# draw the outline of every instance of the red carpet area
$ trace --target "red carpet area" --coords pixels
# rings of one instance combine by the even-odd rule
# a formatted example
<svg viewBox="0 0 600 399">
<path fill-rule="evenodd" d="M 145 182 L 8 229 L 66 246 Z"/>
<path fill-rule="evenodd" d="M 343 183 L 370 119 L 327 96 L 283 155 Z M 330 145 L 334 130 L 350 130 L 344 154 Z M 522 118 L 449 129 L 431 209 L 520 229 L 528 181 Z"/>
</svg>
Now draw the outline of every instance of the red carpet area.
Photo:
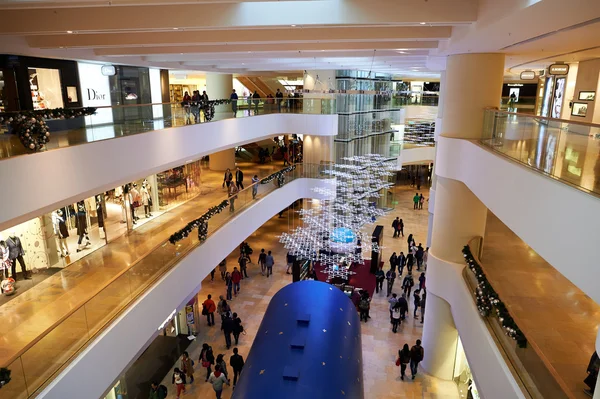
<svg viewBox="0 0 600 399">
<path fill-rule="evenodd" d="M 350 271 L 357 273 L 350 276 L 349 285 L 366 290 L 368 291 L 371 298 L 375 290 L 376 281 L 375 280 L 375 275 L 370 273 L 370 260 L 365 260 L 363 265 L 355 264 L 351 266 Z M 324 267 L 316 262 L 315 267 L 319 281 L 327 282 L 328 275 L 323 272 Z M 384 262 L 379 262 L 382 267 Z"/>
</svg>

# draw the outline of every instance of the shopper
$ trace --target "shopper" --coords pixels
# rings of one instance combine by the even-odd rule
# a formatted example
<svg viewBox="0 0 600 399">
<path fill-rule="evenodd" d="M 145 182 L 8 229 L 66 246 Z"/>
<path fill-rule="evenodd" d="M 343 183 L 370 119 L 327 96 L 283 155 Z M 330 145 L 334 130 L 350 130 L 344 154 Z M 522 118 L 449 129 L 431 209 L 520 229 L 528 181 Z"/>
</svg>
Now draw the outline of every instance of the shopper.
<svg viewBox="0 0 600 399">
<path fill-rule="evenodd" d="M 185 389 L 186 379 L 185 375 L 179 368 L 175 368 L 172 377 L 172 384 L 176 386 L 176 395 L 177 399 L 179 399 L 182 393 L 185 393 Z"/>
<path fill-rule="evenodd" d="M 389 260 L 390 264 L 390 268 L 393 270 L 395 270 L 398 262 L 398 257 L 396 254 L 396 252 L 393 252 Z"/>
<path fill-rule="evenodd" d="M 418 364 L 423 360 L 424 356 L 424 350 L 421 345 L 421 341 L 417 340 L 415 345 L 411 348 L 410 355 L 410 365 L 412 377 L 413 381 L 417 374 L 418 368 Z"/>
<path fill-rule="evenodd" d="M 254 110 L 256 116 L 258 113 L 258 109 L 260 100 L 260 96 L 255 89 L 253 96 L 252 94 L 252 96 L 254 105 Z"/>
<path fill-rule="evenodd" d="M 229 383 L 230 378 L 228 374 L 227 369 L 226 363 L 224 359 L 224 354 L 219 354 L 216 359 L 215 366 L 216 367 L 214 368 L 219 367 L 222 372 Z"/>
<path fill-rule="evenodd" d="M 413 236 L 413 234 L 409 234 L 408 238 L 407 239 L 407 244 L 408 246 L 407 253 L 410 253 L 411 249 L 412 246 L 414 241 Z"/>
<path fill-rule="evenodd" d="M 150 394 L 149 395 L 149 399 L 166 399 L 167 395 L 167 389 L 164 385 L 160 385 L 155 381 L 154 380 L 151 384 Z"/>
<path fill-rule="evenodd" d="M 254 175 L 251 180 L 253 186 L 252 187 L 252 195 L 253 199 L 255 199 L 258 191 L 259 182 L 260 180 L 257 175 Z"/>
<path fill-rule="evenodd" d="M 389 297 L 391 294 L 396 277 L 396 273 L 392 267 L 386 274 L 387 284 L 387 295 L 385 296 Z"/>
<path fill-rule="evenodd" d="M 279 90 L 281 89 L 277 89 L 275 96 L 277 105 L 278 112 L 281 113 L 281 110 L 283 98 L 283 93 Z"/>
<path fill-rule="evenodd" d="M 406 369 L 408 364 L 409 364 L 411 357 L 411 353 L 408 344 L 404 344 L 402 350 L 399 350 L 399 355 L 398 359 L 396 363 L 400 365 L 401 369 L 401 379 L 404 380 Z"/>
<path fill-rule="evenodd" d="M 359 303 L 360 321 L 365 320 L 363 321 L 368 322 L 368 317 L 370 306 L 370 301 L 369 297 L 368 292 L 364 291 L 362 295 Z"/>
<path fill-rule="evenodd" d="M 421 301 L 421 319 L 420 323 L 423 324 L 424 320 L 425 309 L 426 299 L 426 290 L 424 290 L 422 294 Z"/>
<path fill-rule="evenodd" d="M 381 267 L 379 267 L 375 274 L 376 282 L 376 293 L 378 293 L 383 290 L 383 284 L 385 280 L 385 272 L 383 271 Z"/>
<path fill-rule="evenodd" d="M 424 250 L 421 243 L 418 244 L 416 251 L 415 256 L 417 264 L 417 271 L 420 271 L 423 264 Z"/>
<path fill-rule="evenodd" d="M 232 184 L 230 184 L 229 191 L 229 196 L 230 212 L 232 213 L 235 211 L 234 204 L 238 194 L 239 190 L 236 185 Z"/>
<path fill-rule="evenodd" d="M 406 318 L 406 314 L 408 311 L 408 304 L 406 294 L 405 296 L 404 292 L 398 300 L 398 303 L 397 303 L 400 307 L 401 320 L 403 320 Z"/>
<path fill-rule="evenodd" d="M 399 217 L 396 217 L 396 219 L 394 219 L 392 223 L 392 227 L 394 230 L 393 238 L 397 238 L 399 235 L 399 230 L 398 226 L 399 222 Z"/>
<path fill-rule="evenodd" d="M 224 315 L 222 320 L 221 329 L 223 331 L 225 339 L 226 348 L 229 349 L 231 346 L 231 335 L 233 331 L 233 327 L 234 327 L 233 321 L 229 315 Z"/>
<path fill-rule="evenodd" d="M 237 296 L 239 291 L 240 291 L 240 282 L 242 278 L 242 274 L 238 271 L 237 267 L 234 267 L 234 271 L 232 273 L 231 277 L 233 285 L 234 296 Z"/>
<path fill-rule="evenodd" d="M 237 111 L 238 105 L 237 107 L 238 96 L 235 89 L 233 89 L 231 94 L 230 97 L 231 105 L 233 114 L 233 118 L 237 116 Z"/>
<path fill-rule="evenodd" d="M 423 255 L 423 261 L 424 269 L 427 270 L 427 266 L 429 251 L 429 247 L 426 247 L 425 251 Z"/>
<path fill-rule="evenodd" d="M 390 322 L 393 323 L 393 314 L 392 314 L 394 306 L 395 306 L 398 301 L 397 294 L 395 293 L 393 293 L 391 298 L 389 300 L 388 298 L 390 317 Z"/>
<path fill-rule="evenodd" d="M 268 251 L 268 253 L 265 259 L 265 265 L 267 269 L 267 277 L 268 277 L 273 274 L 273 271 L 274 259 L 271 253 L 271 251 Z"/>
<path fill-rule="evenodd" d="M 416 193 L 414 197 L 413 198 L 413 209 L 416 210 L 418 209 L 419 205 L 420 198 L 419 193 Z"/>
<path fill-rule="evenodd" d="M 402 276 L 403 272 L 403 268 L 405 267 L 406 263 L 406 257 L 403 252 L 400 252 L 400 254 L 398 257 L 397 263 L 398 267 L 398 276 Z"/>
<path fill-rule="evenodd" d="M 211 283 L 214 282 L 214 277 L 216 272 L 216 268 L 215 268 L 210 272 L 211 278 Z"/>
<path fill-rule="evenodd" d="M 414 280 L 409 268 L 409 271 L 406 277 L 404 278 L 402 286 L 404 293 L 407 297 L 410 297 L 412 289 L 414 285 Z"/>
<path fill-rule="evenodd" d="M 265 249 L 261 249 L 258 260 L 258 263 L 261 268 L 261 275 L 265 276 L 264 275 L 266 270 L 266 256 Z"/>
<path fill-rule="evenodd" d="M 417 321 L 417 312 L 420 307 L 421 302 L 420 291 L 421 290 L 415 290 L 414 295 L 413 293 L 414 303 L 414 309 L 413 316 Z"/>
<path fill-rule="evenodd" d="M 202 367 L 207 368 L 206 381 L 208 381 L 212 371 L 211 367 L 215 362 L 214 356 L 212 348 L 207 343 L 203 343 L 202 349 L 199 357 L 199 361 Z"/>
<path fill-rule="evenodd" d="M 226 259 L 223 259 L 219 264 L 219 269 L 221 276 L 222 280 L 225 280 L 225 276 L 227 272 Z"/>
<path fill-rule="evenodd" d="M 216 399 L 221 399 L 223 389 L 223 385 L 225 384 L 229 385 L 229 383 L 224 375 L 221 370 L 219 366 L 216 366 L 214 373 L 211 374 L 208 380 L 211 383 L 216 395 Z"/>
<path fill-rule="evenodd" d="M 425 290 L 426 286 L 425 288 L 426 277 L 424 272 L 422 272 L 419 277 L 418 279 L 419 281 L 419 290 Z"/>
<path fill-rule="evenodd" d="M 240 270 L 242 278 L 242 279 L 247 278 L 248 278 L 247 271 L 247 259 L 244 253 L 243 252 L 240 256 L 238 260 L 238 264 L 240 265 Z"/>
<path fill-rule="evenodd" d="M 230 169 L 229 168 L 225 171 L 224 176 L 224 178 L 222 186 L 224 189 L 226 185 L 228 192 L 233 178 L 233 176 Z"/>
<path fill-rule="evenodd" d="M 206 316 L 207 318 L 208 326 L 213 326 L 214 324 L 214 313 L 216 310 L 216 306 L 214 302 L 211 298 L 213 297 L 209 294 L 206 299 L 202 304 L 203 307 L 202 314 Z"/>
<path fill-rule="evenodd" d="M 397 302 L 392 309 L 392 331 L 393 333 L 397 333 L 398 326 L 400 325 L 401 321 L 401 305 Z"/>
<path fill-rule="evenodd" d="M 223 300 L 222 302 L 222 306 L 221 321 L 223 321 L 223 318 L 226 317 L 231 317 L 231 308 L 227 302 L 228 301 Z"/>
<path fill-rule="evenodd" d="M 241 319 L 239 318 L 237 313 L 233 313 L 232 317 L 233 325 L 233 330 L 232 330 L 236 346 L 239 342 L 239 337 L 241 333 L 243 333 L 244 330 Z"/>
<path fill-rule="evenodd" d="M 232 368 L 234 374 L 233 383 L 233 388 L 235 389 L 238 377 L 241 373 L 244 365 L 244 360 L 242 356 L 238 354 L 238 348 L 234 348 L 233 350 L 233 354 L 230 358 L 230 365 Z"/>
<path fill-rule="evenodd" d="M 236 168 L 235 179 L 237 188 L 242 190 L 244 189 L 243 182 L 244 175 L 240 168 L 238 167 Z"/>
<path fill-rule="evenodd" d="M 233 283 L 231 274 L 228 271 L 225 276 L 225 284 L 227 288 L 227 292 L 226 296 L 227 300 L 232 300 L 232 290 L 234 285 Z"/>
<path fill-rule="evenodd" d="M 400 219 L 398 224 L 398 228 L 400 233 L 403 238 L 404 236 L 404 226 L 403 219 Z"/>
<path fill-rule="evenodd" d="M 182 372 L 186 375 L 187 379 L 191 385 L 194 381 L 194 362 L 191 360 L 187 351 L 186 350 L 183 354 L 181 364 L 182 368 Z"/>
<path fill-rule="evenodd" d="M 290 270 L 292 269 L 295 260 L 295 256 L 293 255 L 288 251 L 287 255 L 286 256 L 286 263 L 287 265 L 286 274 L 291 274 Z"/>
<path fill-rule="evenodd" d="M 415 258 L 412 252 L 412 251 L 408 253 L 406 257 L 406 261 L 407 271 L 409 274 L 412 273 L 412 269 L 415 261 Z"/>
</svg>

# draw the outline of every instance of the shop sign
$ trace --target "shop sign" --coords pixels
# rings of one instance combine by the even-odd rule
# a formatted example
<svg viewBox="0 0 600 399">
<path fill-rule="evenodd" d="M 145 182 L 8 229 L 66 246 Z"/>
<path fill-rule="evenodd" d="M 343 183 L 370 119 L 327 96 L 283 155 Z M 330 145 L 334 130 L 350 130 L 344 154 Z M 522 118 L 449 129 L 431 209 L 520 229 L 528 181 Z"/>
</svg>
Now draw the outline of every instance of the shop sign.
<svg viewBox="0 0 600 399">
<path fill-rule="evenodd" d="M 101 71 L 102 75 L 107 76 L 113 76 L 116 74 L 116 70 L 114 66 L 112 65 L 104 65 L 101 67 Z"/>
<path fill-rule="evenodd" d="M 524 85 L 520 83 L 515 83 L 511 84 L 508 84 L 508 87 L 523 87 Z"/>
<path fill-rule="evenodd" d="M 85 107 L 106 107 L 104 108 L 98 108 L 95 115 L 85 117 L 86 125 L 101 125 L 106 124 L 107 126 L 113 122 L 113 115 L 111 105 L 109 77 L 103 75 L 102 70 L 103 66 L 99 64 L 78 62 L 78 67 L 80 87 L 82 95 L 82 105 Z M 111 132 L 107 131 L 108 135 Z"/>
<path fill-rule="evenodd" d="M 548 69 L 548 73 L 551 75 L 567 75 L 569 71 L 569 65 L 567 64 L 552 64 L 554 65 L 550 65 Z"/>
<path fill-rule="evenodd" d="M 534 80 L 536 77 L 536 75 L 534 71 L 523 71 L 522 73 L 521 71 L 520 78 L 522 80 Z"/>
<path fill-rule="evenodd" d="M 190 325 L 194 324 L 194 317 L 193 306 L 189 305 L 188 304 L 185 308 L 186 312 L 186 320 L 188 325 Z"/>
</svg>

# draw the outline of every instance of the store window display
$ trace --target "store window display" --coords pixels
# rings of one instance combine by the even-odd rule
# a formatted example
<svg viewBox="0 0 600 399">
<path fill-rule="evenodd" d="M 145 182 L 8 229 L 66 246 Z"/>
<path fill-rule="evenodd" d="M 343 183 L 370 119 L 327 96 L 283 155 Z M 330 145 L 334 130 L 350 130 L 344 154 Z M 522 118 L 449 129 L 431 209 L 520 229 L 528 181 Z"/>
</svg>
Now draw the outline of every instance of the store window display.
<svg viewBox="0 0 600 399">
<path fill-rule="evenodd" d="M 35 68 L 28 68 L 30 88 L 34 109 L 35 110 L 62 108 L 64 106 L 63 102 L 61 81 L 60 78 L 60 71 L 57 69 Z"/>
<path fill-rule="evenodd" d="M 84 200 L 77 203 L 77 212 L 75 217 L 78 240 L 77 252 L 80 252 L 92 245 L 89 236 L 88 231 L 87 212 Z M 85 236 L 85 243 L 82 242 Z"/>
<path fill-rule="evenodd" d="M 64 215 L 62 210 L 59 210 L 52 213 L 52 221 L 54 234 L 56 238 L 61 257 L 69 256 L 69 250 L 67 242 L 67 238 L 69 237 L 69 233 L 66 224 Z"/>
<path fill-rule="evenodd" d="M 25 253 L 21 241 L 18 237 L 16 232 L 12 231 L 10 236 L 6 240 L 6 244 L 9 250 L 9 259 L 11 262 L 11 269 L 12 273 L 11 277 L 16 281 L 18 280 L 17 276 L 16 267 L 18 262 L 21 268 L 22 277 L 26 279 L 32 279 L 27 273 L 27 269 L 23 257 Z"/>
</svg>

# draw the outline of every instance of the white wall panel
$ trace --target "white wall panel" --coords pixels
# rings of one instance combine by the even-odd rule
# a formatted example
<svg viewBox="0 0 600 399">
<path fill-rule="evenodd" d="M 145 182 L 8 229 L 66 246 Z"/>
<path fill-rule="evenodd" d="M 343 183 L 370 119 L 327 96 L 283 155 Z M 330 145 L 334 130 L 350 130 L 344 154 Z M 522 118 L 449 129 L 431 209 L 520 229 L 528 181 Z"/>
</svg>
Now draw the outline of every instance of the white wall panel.
<svg viewBox="0 0 600 399">
<path fill-rule="evenodd" d="M 600 199 L 507 159 L 488 150 L 472 141 L 440 137 L 437 145 L 436 168 L 436 175 L 461 181 L 507 226 L 549 263 L 594 300 L 600 304 L 600 291 L 597 286 L 600 279 L 600 269 L 598 265 L 600 250 L 597 240 L 600 235 Z M 523 267 L 527 267 L 525 260 Z"/>
<path fill-rule="evenodd" d="M 402 149 L 399 156 L 398 161 L 400 168 L 405 165 L 416 164 L 420 164 L 432 162 L 435 158 L 435 147 L 415 147 L 417 148 Z"/>
<path fill-rule="evenodd" d="M 329 136 L 337 134 L 337 115 L 272 114 L 245 118 L 239 118 L 174 128 L 163 129 L 135 135 L 58 149 L 36 154 L 15 157 L 0 161 L 0 187 L 10 187 L 10 195 L 6 195 L 0 208 L 0 231 L 80 199 L 94 195 L 131 181 L 171 168 L 220 150 L 260 140 L 284 133 Z"/>
<path fill-rule="evenodd" d="M 286 206 L 299 198 L 321 198 L 311 189 L 315 187 L 331 187 L 326 180 L 308 179 L 297 179 L 274 191 L 240 214 L 209 237 L 205 242 L 190 253 L 140 298 L 123 314 L 116 320 L 57 377 L 38 397 L 46 399 L 57 399 L 72 398 L 74 392 L 84 393 L 84 398 L 99 398 L 130 362 L 154 335 L 158 327 L 172 311 L 180 306 L 198 286 L 214 267 L 260 226 Z"/>
</svg>

